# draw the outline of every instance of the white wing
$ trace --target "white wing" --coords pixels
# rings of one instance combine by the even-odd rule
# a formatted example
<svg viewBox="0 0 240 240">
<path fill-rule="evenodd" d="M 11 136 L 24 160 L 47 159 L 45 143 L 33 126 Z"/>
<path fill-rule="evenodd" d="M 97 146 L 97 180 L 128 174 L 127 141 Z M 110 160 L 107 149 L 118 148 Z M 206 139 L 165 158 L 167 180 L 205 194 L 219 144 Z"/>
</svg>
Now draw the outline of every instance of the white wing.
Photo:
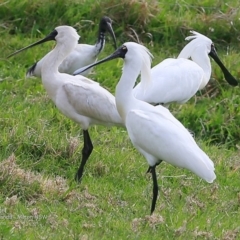
<svg viewBox="0 0 240 240">
<path fill-rule="evenodd" d="M 80 68 L 88 65 L 95 62 L 97 59 L 97 57 L 95 53 L 95 47 L 94 45 L 82 44 L 78 44 L 76 48 L 68 55 L 60 65 L 59 68 L 59 72 L 64 73 L 73 74 L 73 72 Z M 92 68 L 91 68 L 81 74 L 81 75 L 85 76 L 88 75 Z"/>
<path fill-rule="evenodd" d="M 178 102 L 183 103 L 189 100 L 192 96 L 196 94 L 202 81 L 204 74 L 203 70 L 195 63 L 189 60 L 185 59 L 166 59 L 159 64 L 155 66 L 151 69 L 151 73 L 152 81 L 147 88 L 143 89 L 143 84 L 140 82 L 133 90 L 135 97 L 139 99 L 147 102 L 152 104 Z M 140 80 L 144 82 L 144 79 Z"/>
<path fill-rule="evenodd" d="M 174 117 L 166 112 L 168 111 L 162 112 L 159 116 L 159 112 L 148 112 L 140 110 L 133 110 L 128 113 L 126 120 L 126 127 L 134 146 L 141 149 L 158 160 L 163 160 L 173 165 L 185 168 L 190 170 L 200 177 L 211 183 L 216 177 L 214 171 L 214 167 L 213 163 L 209 158 L 198 146 L 190 134 L 181 123 L 175 124 L 176 120 L 170 120 Z"/>
<path fill-rule="evenodd" d="M 65 83 L 62 87 L 61 91 L 65 92 L 63 93 L 59 92 L 59 96 L 58 100 L 62 102 L 59 105 L 63 106 L 62 99 L 59 99 L 62 95 L 66 96 L 66 100 L 74 111 L 74 114 L 76 114 L 91 118 L 93 122 L 108 125 L 123 125 L 122 120 L 119 115 L 117 111 L 115 101 L 115 97 L 110 93 L 99 85 L 94 83 L 89 83 L 87 78 L 85 81 L 81 81 L 78 83 L 74 82 L 70 83 Z"/>
</svg>

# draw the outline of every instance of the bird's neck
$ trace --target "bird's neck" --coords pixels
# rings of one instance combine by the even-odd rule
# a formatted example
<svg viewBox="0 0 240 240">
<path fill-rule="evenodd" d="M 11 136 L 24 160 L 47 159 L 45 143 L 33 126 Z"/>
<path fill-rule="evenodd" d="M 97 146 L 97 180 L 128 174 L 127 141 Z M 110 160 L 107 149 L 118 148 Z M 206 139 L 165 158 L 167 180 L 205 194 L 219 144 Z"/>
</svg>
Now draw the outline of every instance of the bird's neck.
<svg viewBox="0 0 240 240">
<path fill-rule="evenodd" d="M 196 63 L 203 69 L 204 73 L 204 78 L 201 85 L 200 84 L 199 90 L 200 90 L 205 87 L 209 80 L 210 80 L 211 72 L 211 64 L 210 59 L 207 53 L 208 52 L 204 52 L 199 49 L 199 50 L 195 52 L 193 56 L 191 56 L 192 60 Z"/>
<path fill-rule="evenodd" d="M 75 46 L 73 43 L 70 47 L 70 45 L 58 44 L 58 42 L 54 49 L 50 52 L 49 52 L 42 65 L 42 75 L 45 72 L 51 71 L 52 72 L 58 72 L 58 68 L 59 66 L 62 62 L 70 53 L 75 47 Z"/>
<path fill-rule="evenodd" d="M 100 31 L 99 32 L 97 42 L 96 41 L 95 47 L 96 55 L 98 55 L 103 49 L 105 45 L 105 36 L 104 32 Z"/>
<path fill-rule="evenodd" d="M 136 99 L 133 95 L 133 88 L 136 80 L 139 74 L 141 69 L 140 68 L 137 64 L 131 63 L 126 64 L 125 62 L 123 69 L 122 75 L 116 87 L 116 91 L 115 95 L 116 101 L 117 111 L 118 109 L 119 114 L 125 123 L 125 120 L 128 112 L 132 109 L 132 106 L 137 106 L 139 100 Z"/>
<path fill-rule="evenodd" d="M 43 61 L 41 70 L 41 74 L 42 82 L 50 98 L 55 102 L 56 92 L 57 94 L 58 88 L 62 85 L 64 78 L 60 77 L 63 75 L 59 73 L 58 68 L 59 66 L 69 53 L 74 49 L 77 44 L 77 40 L 75 44 L 74 45 L 74 41 L 70 46 L 70 44 L 66 45 L 62 44 L 57 44 L 53 50 L 47 54 Z"/>
</svg>

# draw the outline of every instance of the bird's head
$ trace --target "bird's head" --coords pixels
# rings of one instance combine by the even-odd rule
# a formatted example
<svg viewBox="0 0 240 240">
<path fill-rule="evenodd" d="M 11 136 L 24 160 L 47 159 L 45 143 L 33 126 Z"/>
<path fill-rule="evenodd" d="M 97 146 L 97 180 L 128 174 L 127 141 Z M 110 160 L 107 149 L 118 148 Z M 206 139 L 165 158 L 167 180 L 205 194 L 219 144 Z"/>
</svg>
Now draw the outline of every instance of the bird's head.
<svg viewBox="0 0 240 240">
<path fill-rule="evenodd" d="M 23 51 L 38 45 L 48 41 L 56 41 L 59 43 L 63 43 L 63 44 L 67 43 L 71 44 L 75 42 L 77 45 L 77 42 L 80 37 L 77 33 L 75 29 L 69 26 L 61 26 L 57 27 L 49 34 L 44 38 L 32 44 L 17 51 L 13 53 L 6 57 L 8 58 L 17 54 Z"/>
<path fill-rule="evenodd" d="M 229 84 L 233 86 L 237 86 L 238 85 L 238 81 L 234 78 L 221 61 L 219 57 L 218 56 L 216 49 L 212 40 L 205 36 L 199 33 L 194 31 L 189 31 L 193 34 L 192 36 L 188 36 L 185 40 L 193 40 L 187 44 L 180 53 L 178 57 L 179 58 L 190 58 L 190 56 L 194 62 L 196 60 L 194 59 L 199 59 L 206 54 L 207 54 L 214 59 L 214 61 L 218 64 L 222 71 L 224 75 L 226 80 Z"/>
<path fill-rule="evenodd" d="M 114 48 L 117 49 L 117 46 L 115 34 L 112 27 L 112 23 L 113 21 L 109 17 L 105 16 L 101 18 L 99 25 L 99 31 L 103 33 L 104 35 L 107 31 L 110 34 L 114 42 Z"/>
</svg>

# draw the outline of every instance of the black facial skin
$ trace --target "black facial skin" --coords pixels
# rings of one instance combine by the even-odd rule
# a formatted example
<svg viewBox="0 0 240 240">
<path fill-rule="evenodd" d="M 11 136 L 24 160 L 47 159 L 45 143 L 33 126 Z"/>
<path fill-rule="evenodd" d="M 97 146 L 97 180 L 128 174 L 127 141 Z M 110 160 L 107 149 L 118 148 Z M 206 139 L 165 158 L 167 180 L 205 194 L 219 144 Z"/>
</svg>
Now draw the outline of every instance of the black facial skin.
<svg viewBox="0 0 240 240">
<path fill-rule="evenodd" d="M 117 49 L 116 37 L 115 36 L 112 26 L 112 21 L 109 17 L 105 16 L 101 19 L 99 26 L 99 31 L 105 33 L 105 32 L 109 32 L 114 42 L 114 48 Z"/>
<path fill-rule="evenodd" d="M 219 66 L 221 69 L 227 82 L 231 85 L 233 86 L 237 86 L 238 84 L 238 82 L 231 74 L 223 64 L 219 58 L 217 54 L 216 50 L 213 44 L 211 46 L 211 50 L 209 54 Z"/>
<path fill-rule="evenodd" d="M 49 41 L 54 40 L 55 42 L 55 39 L 58 33 L 57 30 L 55 30 L 52 32 L 43 39 L 26 47 L 23 48 L 13 53 L 6 57 L 9 58 L 10 58 L 10 57 L 15 55 L 25 50 L 35 46 L 43 43 Z"/>
<path fill-rule="evenodd" d="M 126 54 L 128 50 L 126 46 L 124 45 L 123 45 L 117 49 L 114 53 L 103 59 L 95 63 L 89 65 L 78 70 L 73 73 L 73 75 L 77 75 L 87 70 L 92 67 L 100 64 L 111 60 L 114 59 L 118 58 L 122 58 L 124 59 Z"/>
</svg>

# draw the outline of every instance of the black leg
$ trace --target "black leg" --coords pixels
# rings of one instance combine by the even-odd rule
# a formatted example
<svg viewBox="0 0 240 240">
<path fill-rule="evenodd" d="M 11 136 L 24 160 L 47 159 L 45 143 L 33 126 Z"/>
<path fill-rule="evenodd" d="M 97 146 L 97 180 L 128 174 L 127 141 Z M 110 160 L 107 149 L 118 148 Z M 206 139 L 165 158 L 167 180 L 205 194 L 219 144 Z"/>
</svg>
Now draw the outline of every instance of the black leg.
<svg viewBox="0 0 240 240">
<path fill-rule="evenodd" d="M 158 194 L 158 186 L 156 174 L 156 166 L 152 166 L 154 167 L 150 167 L 150 172 L 152 173 L 153 187 L 153 195 L 152 202 L 151 211 L 151 215 L 154 212 L 157 198 Z"/>
<path fill-rule="evenodd" d="M 79 168 L 75 176 L 75 180 L 78 182 L 80 182 L 83 174 L 84 168 L 85 165 L 91 153 L 92 153 L 93 147 L 88 131 L 89 130 L 83 130 L 84 145 L 82 151 L 82 160 L 80 164 Z"/>
<path fill-rule="evenodd" d="M 153 196 L 151 210 L 151 215 L 154 212 L 157 198 L 158 194 L 158 189 L 159 191 L 158 186 L 156 172 L 156 166 L 160 164 L 162 161 L 163 160 L 159 160 L 159 162 L 154 166 L 150 166 L 147 172 L 150 173 L 152 173 L 153 187 Z"/>
</svg>

